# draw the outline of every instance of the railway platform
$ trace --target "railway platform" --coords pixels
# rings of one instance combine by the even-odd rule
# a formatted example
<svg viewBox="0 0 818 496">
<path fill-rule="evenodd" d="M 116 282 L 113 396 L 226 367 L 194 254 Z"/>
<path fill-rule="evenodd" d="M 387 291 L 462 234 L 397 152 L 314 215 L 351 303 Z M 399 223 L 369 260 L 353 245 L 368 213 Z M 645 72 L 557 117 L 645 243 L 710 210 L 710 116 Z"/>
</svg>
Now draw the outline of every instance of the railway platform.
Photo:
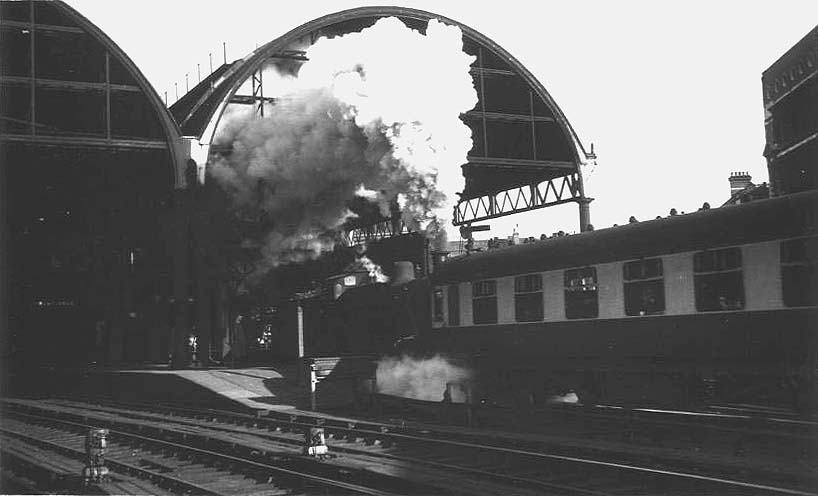
<svg viewBox="0 0 818 496">
<path fill-rule="evenodd" d="M 164 365 L 144 364 L 120 367 L 38 367 L 15 371 L 9 382 L 4 396 L 37 398 L 56 397 L 96 398 L 135 402 L 151 402 L 234 410 L 239 409 L 262 411 L 267 410 L 283 411 L 309 407 L 309 399 L 298 379 L 298 367 L 296 363 L 280 363 L 237 367 L 217 367 L 174 369 Z"/>
</svg>

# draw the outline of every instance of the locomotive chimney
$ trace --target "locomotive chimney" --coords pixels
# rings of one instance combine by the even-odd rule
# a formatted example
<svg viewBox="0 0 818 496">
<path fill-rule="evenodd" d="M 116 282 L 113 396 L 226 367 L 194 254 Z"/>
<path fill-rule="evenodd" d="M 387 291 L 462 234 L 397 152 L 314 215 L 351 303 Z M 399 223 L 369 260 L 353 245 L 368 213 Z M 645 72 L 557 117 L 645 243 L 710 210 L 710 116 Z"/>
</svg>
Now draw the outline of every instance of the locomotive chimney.
<svg viewBox="0 0 818 496">
<path fill-rule="evenodd" d="M 414 264 L 410 261 L 396 261 L 394 264 L 394 275 L 392 279 L 392 284 L 394 285 L 405 284 L 415 279 Z"/>
<path fill-rule="evenodd" d="M 736 193 L 744 189 L 748 186 L 752 185 L 751 176 L 746 172 L 732 172 L 729 178 L 730 188 L 730 195 L 731 197 Z"/>
</svg>

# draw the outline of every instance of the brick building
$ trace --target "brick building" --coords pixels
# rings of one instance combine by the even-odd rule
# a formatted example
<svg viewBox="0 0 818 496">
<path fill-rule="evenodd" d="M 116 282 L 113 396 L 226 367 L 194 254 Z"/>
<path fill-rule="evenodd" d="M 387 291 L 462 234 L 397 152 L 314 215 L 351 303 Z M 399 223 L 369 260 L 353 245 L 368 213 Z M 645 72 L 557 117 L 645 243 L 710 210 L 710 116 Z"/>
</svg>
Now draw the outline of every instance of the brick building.
<svg viewBox="0 0 818 496">
<path fill-rule="evenodd" d="M 767 159 L 772 197 L 776 196 L 818 188 L 818 25 L 762 73 L 766 144 L 764 154 Z"/>
</svg>

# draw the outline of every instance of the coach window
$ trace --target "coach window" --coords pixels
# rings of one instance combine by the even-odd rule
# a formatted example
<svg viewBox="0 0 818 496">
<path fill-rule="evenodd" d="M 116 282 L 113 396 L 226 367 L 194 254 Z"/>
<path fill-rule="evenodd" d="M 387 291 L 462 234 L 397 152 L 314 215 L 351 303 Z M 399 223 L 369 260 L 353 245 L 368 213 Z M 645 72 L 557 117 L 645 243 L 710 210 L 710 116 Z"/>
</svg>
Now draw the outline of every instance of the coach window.
<svg viewBox="0 0 818 496">
<path fill-rule="evenodd" d="M 539 273 L 515 277 L 515 311 L 516 321 L 521 322 L 533 322 L 543 320 L 543 304 L 542 277 Z"/>
<path fill-rule="evenodd" d="M 661 258 L 655 258 L 628 262 L 623 265 L 624 296 L 625 314 L 629 316 L 649 315 L 663 313 L 665 309 L 664 282 Z"/>
<path fill-rule="evenodd" d="M 474 324 L 492 324 L 497 323 L 497 311 L 496 280 L 484 280 L 478 281 L 472 283 L 473 312 L 473 320 Z"/>
<path fill-rule="evenodd" d="M 694 254 L 694 270 L 695 302 L 697 311 L 705 312 L 709 311 L 732 310 L 742 309 L 745 303 L 744 295 L 741 252 L 739 248 L 726 248 L 728 249 L 711 250 L 700 252 Z"/>
<path fill-rule="evenodd" d="M 598 295 L 596 267 L 584 267 L 586 268 L 567 270 L 564 272 L 565 294 L 565 306 L 566 318 L 570 319 L 587 318 L 596 318 L 598 315 Z"/>
<path fill-rule="evenodd" d="M 459 287 L 456 283 L 448 287 L 448 298 L 447 302 L 448 310 L 448 322 L 449 326 L 460 326 L 460 316 L 459 293 Z"/>
<path fill-rule="evenodd" d="M 443 313 L 444 297 L 443 290 L 440 288 L 436 288 L 433 294 L 433 314 L 435 322 L 444 322 L 444 311 Z"/>
<path fill-rule="evenodd" d="M 818 305 L 818 280 L 816 268 L 818 264 L 817 256 L 818 250 L 818 237 L 797 239 L 781 242 L 781 262 L 783 301 L 786 306 L 803 306 Z"/>
</svg>

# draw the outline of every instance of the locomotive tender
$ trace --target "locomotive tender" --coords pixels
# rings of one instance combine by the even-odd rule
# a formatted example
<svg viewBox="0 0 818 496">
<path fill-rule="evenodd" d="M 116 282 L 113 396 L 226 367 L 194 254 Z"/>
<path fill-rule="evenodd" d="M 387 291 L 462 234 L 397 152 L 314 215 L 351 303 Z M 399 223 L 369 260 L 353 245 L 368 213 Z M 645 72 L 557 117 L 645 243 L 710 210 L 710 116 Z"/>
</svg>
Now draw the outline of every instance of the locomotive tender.
<svg viewBox="0 0 818 496">
<path fill-rule="evenodd" d="M 509 390 L 528 401 L 572 388 L 583 403 L 618 402 L 664 405 L 690 405 L 703 401 L 770 403 L 815 412 L 818 357 L 818 290 L 816 280 L 818 192 L 812 191 L 481 252 L 445 261 L 430 275 L 432 326 L 413 341 L 415 349 L 439 352 L 468 361 L 478 371 L 481 395 L 503 402 L 511 401 Z"/>
</svg>

